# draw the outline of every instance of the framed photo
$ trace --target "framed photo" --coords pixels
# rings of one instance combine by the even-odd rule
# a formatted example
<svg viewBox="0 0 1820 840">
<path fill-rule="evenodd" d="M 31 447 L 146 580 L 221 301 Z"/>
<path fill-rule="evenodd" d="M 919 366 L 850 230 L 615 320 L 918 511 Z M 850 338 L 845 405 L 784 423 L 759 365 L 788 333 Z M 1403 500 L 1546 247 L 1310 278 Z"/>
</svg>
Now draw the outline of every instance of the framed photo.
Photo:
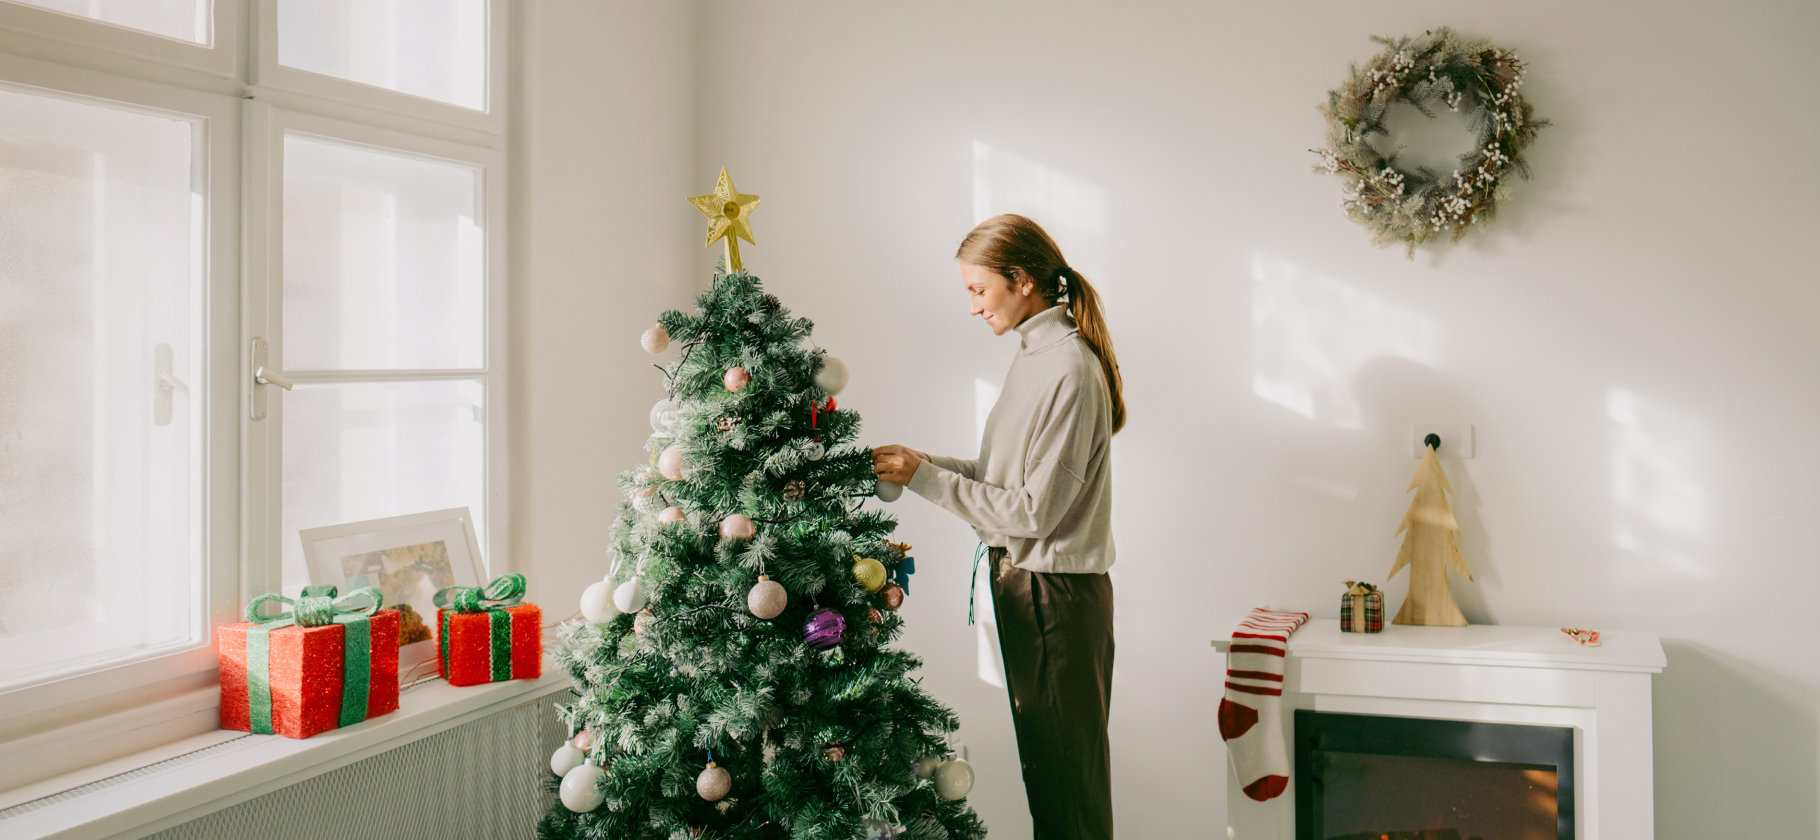
<svg viewBox="0 0 1820 840">
<path fill-rule="evenodd" d="M 300 532 L 311 584 L 335 584 L 343 594 L 372 585 L 383 593 L 386 606 L 404 611 L 400 639 L 401 647 L 432 641 L 435 610 L 432 601 L 435 592 L 449 586 L 481 586 L 486 573 L 469 510 L 463 507 L 304 530 Z M 404 659 L 417 660 L 434 656 L 431 644 Z"/>
</svg>

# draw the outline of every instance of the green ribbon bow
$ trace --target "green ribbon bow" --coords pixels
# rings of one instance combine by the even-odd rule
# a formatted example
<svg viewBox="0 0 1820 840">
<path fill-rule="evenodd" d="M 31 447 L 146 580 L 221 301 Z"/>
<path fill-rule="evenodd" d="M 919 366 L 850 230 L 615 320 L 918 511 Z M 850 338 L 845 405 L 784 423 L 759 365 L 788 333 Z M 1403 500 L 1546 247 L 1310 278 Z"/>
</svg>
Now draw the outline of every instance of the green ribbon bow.
<svg viewBox="0 0 1820 840">
<path fill-rule="evenodd" d="M 510 573 L 496 578 L 484 587 L 446 587 L 433 596 L 433 604 L 443 611 L 438 641 L 445 674 L 449 667 L 449 644 L 452 616 L 458 613 L 468 614 L 489 613 L 490 647 L 490 681 L 507 681 L 511 679 L 511 614 L 502 608 L 520 603 L 525 593 L 525 578 L 522 574 Z"/>
<path fill-rule="evenodd" d="M 272 701 L 269 668 L 270 632 L 289 626 L 312 627 L 339 624 L 344 626 L 343 670 L 344 674 L 342 703 L 338 726 L 347 726 L 366 720 L 371 680 L 371 642 L 370 617 L 383 606 L 383 594 L 375 587 L 362 587 L 337 600 L 338 587 L 324 584 L 305 587 L 300 597 L 294 600 L 275 593 L 262 594 L 248 604 L 245 615 L 248 621 L 257 625 L 247 630 L 246 661 L 251 733 L 272 734 Z M 291 611 L 268 615 L 261 614 L 262 607 L 272 601 L 293 607 Z M 363 597 L 371 602 L 366 606 L 353 606 L 346 602 Z"/>
</svg>

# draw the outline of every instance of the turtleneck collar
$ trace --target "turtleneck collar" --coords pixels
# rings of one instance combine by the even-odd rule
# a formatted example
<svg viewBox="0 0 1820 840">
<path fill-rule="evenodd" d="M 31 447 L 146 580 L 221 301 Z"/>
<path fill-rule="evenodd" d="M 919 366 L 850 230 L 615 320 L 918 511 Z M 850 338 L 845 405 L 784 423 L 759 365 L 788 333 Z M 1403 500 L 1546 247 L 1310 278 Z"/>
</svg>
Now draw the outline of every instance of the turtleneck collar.
<svg viewBox="0 0 1820 840">
<path fill-rule="evenodd" d="M 1076 332 L 1077 328 L 1065 304 L 1059 304 L 1026 319 L 1014 328 L 1021 335 L 1023 352 L 1034 352 L 1050 346 Z"/>
</svg>

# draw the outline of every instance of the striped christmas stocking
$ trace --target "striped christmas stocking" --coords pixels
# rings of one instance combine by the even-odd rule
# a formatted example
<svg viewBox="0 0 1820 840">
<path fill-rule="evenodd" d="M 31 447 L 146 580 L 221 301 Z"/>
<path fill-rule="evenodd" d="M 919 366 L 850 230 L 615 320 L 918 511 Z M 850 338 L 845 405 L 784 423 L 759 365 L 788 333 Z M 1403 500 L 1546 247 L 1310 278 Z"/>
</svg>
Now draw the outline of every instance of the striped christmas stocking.
<svg viewBox="0 0 1820 840">
<path fill-rule="evenodd" d="M 1281 612 L 1258 608 L 1253 610 L 1232 634 L 1224 696 L 1218 708 L 1218 723 L 1223 738 L 1227 743 L 1233 769 L 1247 796 L 1261 802 L 1280 796 L 1287 786 L 1289 767 L 1282 730 L 1281 699 L 1287 640 L 1298 626 L 1308 620 L 1308 613 Z"/>
</svg>

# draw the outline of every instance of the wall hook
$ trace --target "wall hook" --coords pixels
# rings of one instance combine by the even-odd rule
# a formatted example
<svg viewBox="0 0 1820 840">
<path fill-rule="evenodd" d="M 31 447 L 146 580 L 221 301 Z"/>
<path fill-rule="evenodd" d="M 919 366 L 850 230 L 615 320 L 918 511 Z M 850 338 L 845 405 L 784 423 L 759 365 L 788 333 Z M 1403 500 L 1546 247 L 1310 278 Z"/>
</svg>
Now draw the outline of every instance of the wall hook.
<svg viewBox="0 0 1820 840">
<path fill-rule="evenodd" d="M 1430 433 L 1424 437 L 1424 444 L 1430 448 L 1437 451 L 1441 443 L 1441 439 L 1438 434 Z"/>
</svg>

